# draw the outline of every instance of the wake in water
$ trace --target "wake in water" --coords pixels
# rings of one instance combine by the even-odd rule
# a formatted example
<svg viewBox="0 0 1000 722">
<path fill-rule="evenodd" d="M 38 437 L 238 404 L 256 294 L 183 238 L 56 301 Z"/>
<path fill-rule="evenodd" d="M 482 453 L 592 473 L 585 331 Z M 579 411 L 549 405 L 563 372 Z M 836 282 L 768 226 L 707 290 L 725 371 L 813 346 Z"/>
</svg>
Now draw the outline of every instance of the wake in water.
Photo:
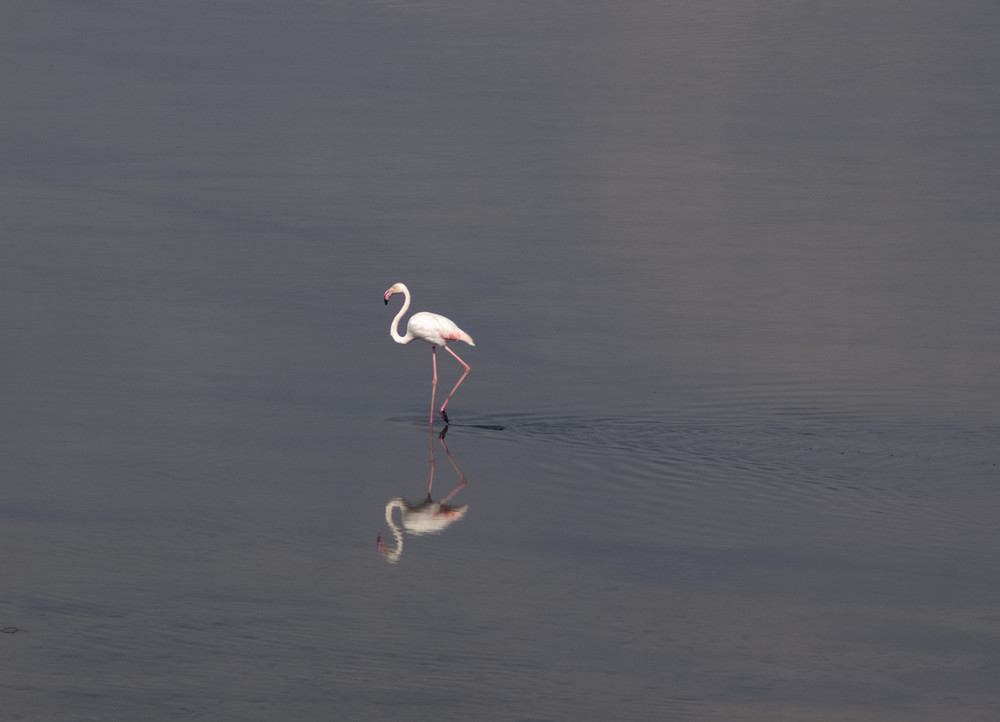
<svg viewBox="0 0 1000 722">
<path fill-rule="evenodd" d="M 518 413 L 468 417 L 461 430 L 486 442 L 518 447 L 516 458 L 533 460 L 521 474 L 534 480 L 534 493 L 556 497 L 561 505 L 593 523 L 660 530 L 655 536 L 682 544 L 744 546 L 774 536 L 802 534 L 819 544 L 856 544 L 863 540 L 944 554 L 955 548 L 991 548 L 995 534 L 992 515 L 983 512 L 995 502 L 985 479 L 996 474 L 996 430 L 913 423 L 881 424 L 856 414 L 811 410 L 783 411 L 753 417 L 707 413 L 611 415 Z M 398 423 L 426 426 L 426 419 L 400 419 Z"/>
</svg>

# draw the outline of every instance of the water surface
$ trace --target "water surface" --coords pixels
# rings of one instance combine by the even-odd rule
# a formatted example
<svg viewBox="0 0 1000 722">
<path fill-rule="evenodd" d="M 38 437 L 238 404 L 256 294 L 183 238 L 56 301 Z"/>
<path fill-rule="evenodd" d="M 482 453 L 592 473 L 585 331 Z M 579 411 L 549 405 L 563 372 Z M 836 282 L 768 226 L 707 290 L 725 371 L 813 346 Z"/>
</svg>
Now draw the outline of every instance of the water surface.
<svg viewBox="0 0 1000 722">
<path fill-rule="evenodd" d="M 4 552 L 0 650 L 5 717 L 15 720 L 248 719 L 386 719 L 995 720 L 998 714 L 1000 380 L 997 81 L 996 10 L 990 3 L 754 4 L 396 2 L 253 2 L 233 4 L 26 5 L 10 11 L 2 54 L 7 102 L 0 182 L 5 242 L 0 274 L 1 541 Z M 473 371 L 449 406 L 448 454 L 427 422 L 431 365 L 426 344 L 394 345 L 382 292 L 396 280 L 409 284 L 416 309 L 448 314 L 478 343 L 458 350 Z M 434 534 L 393 533 L 384 512 L 394 498 L 419 506 L 428 497 L 466 509 Z M 442 389 L 453 385 L 460 367 L 441 353 Z M 379 555 L 379 536 L 399 554 Z"/>
</svg>

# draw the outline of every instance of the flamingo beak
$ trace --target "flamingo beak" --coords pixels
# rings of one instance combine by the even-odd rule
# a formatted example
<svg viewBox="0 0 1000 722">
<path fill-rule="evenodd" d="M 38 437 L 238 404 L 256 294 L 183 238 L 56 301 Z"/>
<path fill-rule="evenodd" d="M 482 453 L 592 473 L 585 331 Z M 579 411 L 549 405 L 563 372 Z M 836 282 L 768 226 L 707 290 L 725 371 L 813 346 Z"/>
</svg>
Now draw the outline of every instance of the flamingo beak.
<svg viewBox="0 0 1000 722">
<path fill-rule="evenodd" d="M 384 297 L 384 301 L 387 306 L 388 303 L 390 298 L 393 294 L 393 293 L 392 289 L 390 289 L 385 292 Z"/>
</svg>

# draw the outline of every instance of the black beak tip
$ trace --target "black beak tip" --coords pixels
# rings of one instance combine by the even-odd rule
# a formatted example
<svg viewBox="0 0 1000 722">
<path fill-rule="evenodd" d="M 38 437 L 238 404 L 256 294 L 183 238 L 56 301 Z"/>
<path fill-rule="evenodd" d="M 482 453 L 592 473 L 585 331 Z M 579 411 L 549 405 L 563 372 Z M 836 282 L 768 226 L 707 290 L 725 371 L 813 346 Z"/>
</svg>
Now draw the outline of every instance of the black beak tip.
<svg viewBox="0 0 1000 722">
<path fill-rule="evenodd" d="M 388 304 L 388 298 L 384 299 L 385 306 L 386 305 Z"/>
</svg>

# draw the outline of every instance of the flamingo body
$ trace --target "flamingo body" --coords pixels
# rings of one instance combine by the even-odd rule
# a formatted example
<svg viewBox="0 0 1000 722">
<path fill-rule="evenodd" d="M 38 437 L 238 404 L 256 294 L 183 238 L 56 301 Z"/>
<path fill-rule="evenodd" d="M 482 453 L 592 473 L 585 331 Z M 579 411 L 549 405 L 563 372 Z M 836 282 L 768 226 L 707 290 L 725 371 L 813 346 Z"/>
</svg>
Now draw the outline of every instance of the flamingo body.
<svg viewBox="0 0 1000 722">
<path fill-rule="evenodd" d="M 451 319 L 440 315 L 428 312 L 419 312 L 411 316 L 407 324 L 407 337 L 421 339 L 433 345 L 446 346 L 446 341 L 463 341 L 472 346 L 476 345 L 470 335 L 461 330 Z"/>
<path fill-rule="evenodd" d="M 436 347 L 441 346 L 457 360 L 464 368 L 464 372 L 446 399 L 439 411 L 446 424 L 450 422 L 446 411 L 447 404 L 471 370 L 470 366 L 447 345 L 447 341 L 462 341 L 475 347 L 472 337 L 460 328 L 450 319 L 441 315 L 428 312 L 419 312 L 410 317 L 405 335 L 400 335 L 398 331 L 399 322 L 410 306 L 411 298 L 408 288 L 403 283 L 396 283 L 385 291 L 384 298 L 386 305 L 394 294 L 401 293 L 404 297 L 404 303 L 390 325 L 390 337 L 399 344 L 407 344 L 417 338 L 432 345 L 432 366 L 433 370 L 430 421 L 433 425 L 434 403 L 437 382 L 436 359 Z"/>
<path fill-rule="evenodd" d="M 396 508 L 400 508 L 402 524 L 405 530 L 414 535 L 434 534 L 439 533 L 445 529 L 452 523 L 463 517 L 467 510 L 467 506 L 456 506 L 434 501 L 429 496 L 424 502 L 415 505 L 402 498 L 393 499 L 386 505 L 386 517 L 388 522 L 392 524 L 392 511 Z"/>
<path fill-rule="evenodd" d="M 395 539 L 395 546 L 391 546 L 379 536 L 377 542 L 377 550 L 387 561 L 394 563 L 398 561 L 403 551 L 404 530 L 414 536 L 438 534 L 463 517 L 468 509 L 467 505 L 457 506 L 435 501 L 429 495 L 425 501 L 415 505 L 400 496 L 389 501 L 385 509 L 385 518 Z M 392 512 L 399 508 L 402 528 L 395 523 Z M 464 481 L 449 497 L 464 485 Z"/>
</svg>

